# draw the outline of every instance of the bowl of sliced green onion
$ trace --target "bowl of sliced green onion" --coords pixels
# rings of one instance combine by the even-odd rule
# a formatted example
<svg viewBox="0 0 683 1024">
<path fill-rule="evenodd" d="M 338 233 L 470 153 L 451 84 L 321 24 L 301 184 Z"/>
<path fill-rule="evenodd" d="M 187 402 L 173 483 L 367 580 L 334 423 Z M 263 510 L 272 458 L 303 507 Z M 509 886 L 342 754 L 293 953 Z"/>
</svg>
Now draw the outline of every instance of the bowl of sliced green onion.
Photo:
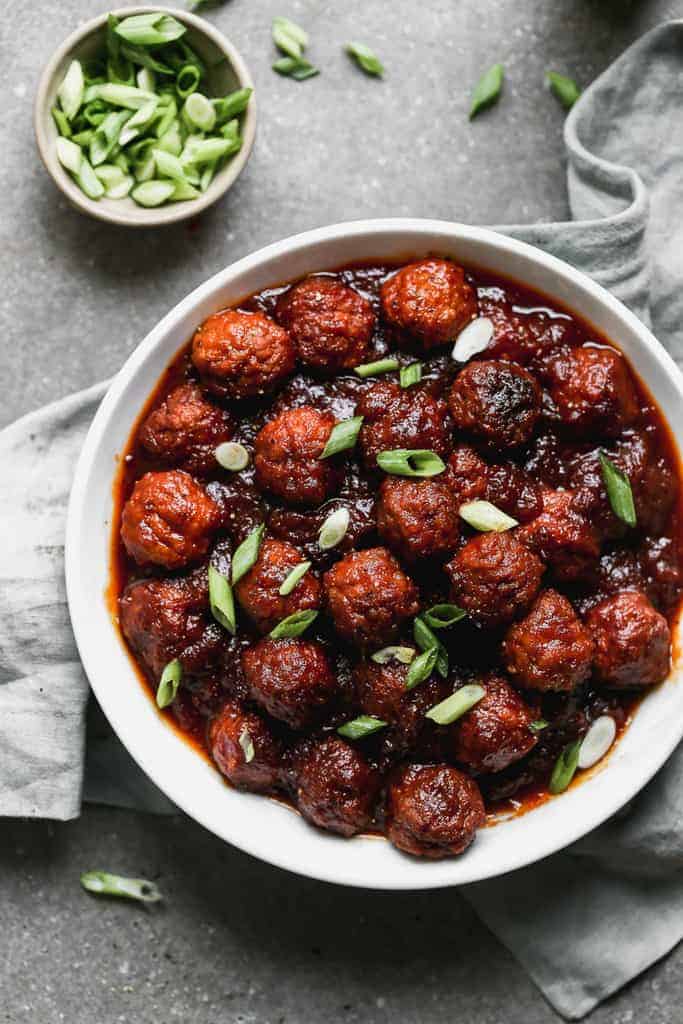
<svg viewBox="0 0 683 1024">
<path fill-rule="evenodd" d="M 233 184 L 248 160 L 255 136 L 256 114 L 252 79 L 244 61 L 232 44 L 210 24 L 189 12 L 142 6 L 115 10 L 83 25 L 62 44 L 41 76 L 35 106 L 35 129 L 40 156 L 55 182 L 74 206 L 101 220 L 132 227 L 148 227 L 171 223 L 196 215 L 217 201 Z"/>
</svg>

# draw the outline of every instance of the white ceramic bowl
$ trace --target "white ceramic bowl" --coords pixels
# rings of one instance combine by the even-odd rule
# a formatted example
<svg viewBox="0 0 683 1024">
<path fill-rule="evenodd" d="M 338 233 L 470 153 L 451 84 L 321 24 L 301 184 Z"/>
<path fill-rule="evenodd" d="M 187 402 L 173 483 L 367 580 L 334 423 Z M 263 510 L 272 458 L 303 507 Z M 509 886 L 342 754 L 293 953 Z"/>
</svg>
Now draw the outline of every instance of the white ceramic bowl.
<svg viewBox="0 0 683 1024">
<path fill-rule="evenodd" d="M 205 316 L 252 293 L 306 274 L 362 260 L 400 260 L 437 253 L 514 278 L 576 311 L 618 344 L 655 397 L 679 441 L 683 436 L 683 378 L 663 348 L 637 318 L 599 286 L 566 264 L 530 246 L 487 230 L 444 222 L 405 219 L 348 223 L 316 230 L 274 244 L 219 272 L 176 306 L 140 344 L 115 379 L 95 417 L 78 464 L 69 509 L 66 548 L 66 572 L 69 604 L 80 655 L 96 696 L 117 734 L 141 767 L 178 806 L 217 835 L 257 857 L 304 875 L 344 884 L 379 889 L 422 889 L 467 883 L 508 872 L 553 853 L 597 827 L 633 797 L 665 761 L 683 735 L 683 687 L 679 665 L 666 682 L 647 696 L 614 753 L 581 784 L 530 812 L 481 831 L 472 847 L 462 857 L 433 863 L 405 857 L 380 837 L 341 839 L 313 829 L 286 805 L 230 789 L 215 770 L 178 736 L 158 714 L 135 673 L 104 602 L 109 572 L 112 490 L 118 454 L 124 449 L 138 414 L 166 366 Z"/>
</svg>

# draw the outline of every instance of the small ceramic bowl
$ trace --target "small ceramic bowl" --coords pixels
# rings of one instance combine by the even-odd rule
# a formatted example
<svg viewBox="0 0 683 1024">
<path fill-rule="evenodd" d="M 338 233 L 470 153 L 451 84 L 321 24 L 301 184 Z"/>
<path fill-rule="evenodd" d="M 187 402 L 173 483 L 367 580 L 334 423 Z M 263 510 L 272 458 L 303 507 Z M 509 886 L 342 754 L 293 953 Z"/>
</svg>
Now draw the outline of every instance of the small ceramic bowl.
<svg viewBox="0 0 683 1024">
<path fill-rule="evenodd" d="M 48 63 L 40 79 L 34 109 L 34 121 L 37 144 L 43 163 L 57 185 L 71 203 L 80 210 L 100 220 L 130 227 L 150 227 L 173 223 L 195 216 L 215 203 L 233 184 L 246 164 L 254 143 L 256 124 L 256 107 L 253 94 L 242 118 L 243 147 L 216 175 L 207 190 L 197 199 L 151 208 L 139 207 L 131 198 L 93 200 L 84 194 L 59 162 L 56 152 L 57 131 L 51 113 L 56 101 L 57 92 L 72 59 L 90 60 L 103 48 L 108 12 L 81 26 L 65 40 Z M 187 26 L 187 41 L 205 61 L 209 69 L 206 91 L 209 96 L 223 96 L 237 89 L 253 86 L 253 81 L 244 60 L 231 42 L 206 21 L 186 11 L 155 5 L 115 9 L 111 12 L 121 19 L 132 15 L 161 11 L 172 16 Z"/>
</svg>

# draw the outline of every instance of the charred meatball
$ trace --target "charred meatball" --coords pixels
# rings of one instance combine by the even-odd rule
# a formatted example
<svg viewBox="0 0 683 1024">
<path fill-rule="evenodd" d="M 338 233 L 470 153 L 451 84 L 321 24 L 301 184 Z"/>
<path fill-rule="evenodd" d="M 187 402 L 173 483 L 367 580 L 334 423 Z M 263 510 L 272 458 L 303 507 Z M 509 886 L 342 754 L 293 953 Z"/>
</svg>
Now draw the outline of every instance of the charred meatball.
<svg viewBox="0 0 683 1024">
<path fill-rule="evenodd" d="M 189 474 L 181 470 L 172 470 L 167 472 L 149 472 L 138 480 L 123 508 L 121 526 L 121 538 L 129 555 L 140 565 L 156 564 L 170 570 L 182 568 L 205 555 L 218 524 L 218 508 L 201 485 Z"/>
<path fill-rule="evenodd" d="M 385 319 L 397 332 L 400 344 L 400 332 L 404 332 L 417 341 L 427 350 L 448 344 L 454 340 L 466 324 L 477 315 L 477 304 L 476 293 L 467 282 L 462 268 L 446 260 L 436 259 L 427 259 L 402 268 L 382 285 L 381 292 L 382 311 Z"/>
<path fill-rule="evenodd" d="M 510 627 L 503 645 L 503 659 L 506 667 L 516 684 L 524 688 L 542 691 L 573 691 L 590 677 L 594 645 L 590 633 L 581 622 L 569 601 L 556 591 L 548 589 L 542 592 L 525 618 Z"/>
<path fill-rule="evenodd" d="M 284 411 L 264 426 L 257 434 L 254 445 L 254 463 L 257 486 L 289 504 L 303 506 L 315 506 L 321 504 L 339 489 L 344 474 L 334 457 L 321 459 L 322 453 L 336 422 L 333 414 L 305 406 Z"/>
<path fill-rule="evenodd" d="M 425 558 L 444 558 L 456 549 L 459 537 L 458 503 L 450 489 L 444 484 L 435 479 L 415 480 L 387 476 L 380 488 L 380 498 L 377 507 L 377 526 L 381 537 L 390 548 L 410 562 L 415 562 Z"/>
<path fill-rule="evenodd" d="M 285 330 L 262 313 L 226 310 L 209 317 L 196 331 L 192 344 L 192 360 L 206 389 L 221 397 L 235 399 L 257 397 L 274 392 L 295 369 L 295 352 L 293 342 Z"/>
<path fill-rule="evenodd" d="M 404 573 L 396 559 L 384 548 L 379 547 L 351 553 L 335 564 L 325 575 L 324 584 L 327 606 L 337 631 L 343 638 L 359 645 L 379 645 L 395 638 L 405 620 L 416 614 L 419 609 L 417 589 L 411 579 Z"/>
<path fill-rule="evenodd" d="M 538 517 L 521 527 L 516 533 L 518 539 L 536 553 L 548 564 L 557 580 L 567 582 L 591 579 L 596 570 L 600 549 L 597 532 L 584 514 L 580 501 L 574 492 L 545 490 L 543 494 L 543 511 Z"/>
<path fill-rule="evenodd" d="M 381 381 L 368 388 L 357 403 L 356 414 L 364 416 L 364 422 L 360 432 L 359 441 L 365 465 L 371 470 L 377 469 L 376 457 L 382 451 L 398 449 L 419 449 L 430 450 L 445 458 L 452 449 L 452 425 L 445 402 L 418 388 L 404 389 L 394 382 Z"/>
<path fill-rule="evenodd" d="M 453 599 L 459 606 L 465 609 L 472 620 L 482 626 L 489 628 L 508 624 L 523 614 L 528 609 L 539 590 L 544 567 L 540 559 L 510 533 L 484 533 L 471 539 L 445 567 L 450 580 Z"/>
<path fill-rule="evenodd" d="M 455 759 L 475 773 L 499 772 L 526 756 L 536 744 L 537 738 L 529 727 L 535 716 L 519 695 L 500 675 L 489 675 L 480 682 L 485 690 L 485 696 L 464 715 L 457 722 L 453 728 L 454 739 L 453 748 Z"/>
<path fill-rule="evenodd" d="M 386 811 L 387 835 L 391 842 L 403 852 L 432 859 L 437 859 L 462 853 L 474 840 L 476 832 L 485 822 L 485 810 L 480 791 L 473 780 L 455 768 L 444 765 L 425 765 L 413 764 L 398 770 L 392 779 L 388 788 Z"/>
<path fill-rule="evenodd" d="M 488 360 L 471 362 L 459 374 L 453 384 L 449 396 L 449 407 L 456 426 L 496 450 L 518 447 L 530 439 L 541 411 L 541 389 L 536 378 L 525 369 L 507 361 Z"/>
<path fill-rule="evenodd" d="M 670 664 L 670 633 L 667 621 L 653 606 L 645 594 L 637 591 L 622 591 L 597 604 L 587 615 L 586 625 L 595 642 L 594 674 L 597 680 L 605 686 L 612 688 L 634 688 L 658 684 L 668 675 Z"/>
<path fill-rule="evenodd" d="M 216 466 L 215 448 L 232 437 L 234 430 L 234 421 L 230 414 L 205 398 L 200 388 L 194 382 L 188 382 L 173 389 L 165 399 L 146 419 L 140 428 L 139 437 L 141 444 L 149 455 L 170 466 L 178 466 L 197 473 L 207 473 Z"/>
<path fill-rule="evenodd" d="M 279 788 L 283 781 L 283 768 L 282 764 L 283 748 L 281 742 L 272 732 L 264 720 L 257 714 L 247 710 L 236 702 L 228 701 L 211 722 L 208 733 L 208 742 L 210 753 L 220 771 L 235 788 L 256 792 L 271 792 Z"/>
<path fill-rule="evenodd" d="M 634 419 L 639 411 L 634 385 L 627 364 L 621 355 L 612 349 L 587 347 L 571 349 L 561 354 L 554 353 L 545 363 L 546 377 L 550 396 L 559 422 L 565 430 L 575 436 L 600 438 L 617 437 Z"/>
<path fill-rule="evenodd" d="M 295 345 L 300 361 L 311 369 L 333 373 L 354 367 L 365 360 L 373 334 L 375 317 L 370 303 L 354 290 L 332 277 L 314 276 L 305 279 L 292 287 L 279 299 L 276 312 L 278 322 L 287 329 Z"/>
<path fill-rule="evenodd" d="M 235 585 L 235 593 L 240 604 L 261 634 L 269 633 L 281 620 L 298 611 L 318 609 L 321 603 L 321 585 L 315 572 L 311 569 L 304 575 L 290 594 L 283 596 L 279 592 L 282 584 L 292 570 L 304 560 L 302 553 L 294 546 L 286 542 L 273 539 L 267 539 L 262 542 L 256 563 Z"/>
<path fill-rule="evenodd" d="M 361 753 L 339 737 L 331 735 L 323 739 L 303 742 L 294 753 L 292 767 L 295 784 L 295 797 L 298 808 L 305 818 L 319 827 L 348 837 L 364 830 L 371 824 L 374 806 L 381 783 L 381 776 L 369 764 Z"/>
<path fill-rule="evenodd" d="M 337 684 L 324 650 L 320 644 L 302 639 L 286 639 L 280 640 L 264 639 L 245 650 L 242 656 L 242 665 L 251 698 L 273 717 L 282 721 L 293 729 L 300 730 L 313 725 L 321 720 L 336 692 Z"/>
</svg>

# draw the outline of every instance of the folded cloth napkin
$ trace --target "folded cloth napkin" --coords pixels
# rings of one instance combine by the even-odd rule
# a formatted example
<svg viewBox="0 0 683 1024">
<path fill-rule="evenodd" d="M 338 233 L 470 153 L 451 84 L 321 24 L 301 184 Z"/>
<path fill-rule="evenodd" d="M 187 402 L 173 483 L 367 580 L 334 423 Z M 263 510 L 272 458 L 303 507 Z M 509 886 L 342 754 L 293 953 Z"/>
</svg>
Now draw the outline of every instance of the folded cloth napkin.
<svg viewBox="0 0 683 1024">
<path fill-rule="evenodd" d="M 78 815 L 82 792 L 87 687 L 70 630 L 62 573 L 64 518 L 72 470 L 86 430 L 107 385 L 99 385 L 31 414 L 0 433 L 0 460 L 12 469 L 11 486 L 0 493 L 0 518 L 6 542 L 0 555 L 0 814 L 67 819 Z M 683 242 L 680 213 L 683 208 L 683 21 L 657 27 L 624 54 L 582 97 L 567 119 L 568 181 L 573 222 L 499 229 L 537 245 L 574 264 L 614 292 L 647 322 L 673 354 L 683 361 Z M 683 935 L 683 749 L 679 749 L 629 809 L 568 850 L 515 874 L 515 884 L 503 878 L 468 887 L 464 892 L 491 929 L 507 944 L 558 1011 L 577 1019 L 672 948 Z M 100 720 L 89 731 L 85 797 L 107 803 L 163 811 L 173 808 L 143 776 Z"/>
</svg>

